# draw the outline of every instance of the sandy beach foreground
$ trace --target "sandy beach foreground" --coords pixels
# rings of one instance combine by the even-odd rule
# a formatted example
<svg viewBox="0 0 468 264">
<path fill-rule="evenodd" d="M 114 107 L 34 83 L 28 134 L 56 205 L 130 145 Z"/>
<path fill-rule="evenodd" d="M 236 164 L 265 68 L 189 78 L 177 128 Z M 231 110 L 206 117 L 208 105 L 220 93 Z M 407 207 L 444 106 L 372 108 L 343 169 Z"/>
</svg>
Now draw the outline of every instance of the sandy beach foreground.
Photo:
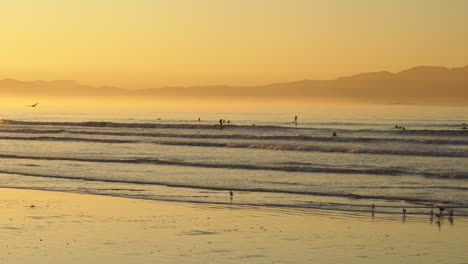
<svg viewBox="0 0 468 264">
<path fill-rule="evenodd" d="M 364 213 L 347 213 L 331 211 L 248 207 L 185 203 L 161 202 L 93 195 L 17 189 L 0 189 L 0 263 L 314 263 L 468 263 L 468 219 L 456 216 L 452 219 L 413 215 L 391 215 Z"/>
</svg>

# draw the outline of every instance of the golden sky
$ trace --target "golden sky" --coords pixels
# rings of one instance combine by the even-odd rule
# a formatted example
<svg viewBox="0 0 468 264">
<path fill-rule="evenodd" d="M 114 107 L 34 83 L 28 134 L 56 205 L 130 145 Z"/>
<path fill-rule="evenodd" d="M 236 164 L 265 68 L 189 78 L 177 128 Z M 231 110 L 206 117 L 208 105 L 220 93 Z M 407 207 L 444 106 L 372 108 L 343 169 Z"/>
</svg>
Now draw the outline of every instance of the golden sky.
<svg viewBox="0 0 468 264">
<path fill-rule="evenodd" d="M 0 78 L 13 78 L 23 80 L 37 80 L 72 79 L 90 85 L 112 85 L 127 88 L 144 88 L 165 86 L 226 84 L 233 85 L 252 85 L 306 79 L 329 79 L 361 72 L 385 70 L 398 71 L 418 65 L 436 65 L 452 67 L 468 65 L 468 1 L 462 0 L 246 0 L 0 0 Z"/>
</svg>

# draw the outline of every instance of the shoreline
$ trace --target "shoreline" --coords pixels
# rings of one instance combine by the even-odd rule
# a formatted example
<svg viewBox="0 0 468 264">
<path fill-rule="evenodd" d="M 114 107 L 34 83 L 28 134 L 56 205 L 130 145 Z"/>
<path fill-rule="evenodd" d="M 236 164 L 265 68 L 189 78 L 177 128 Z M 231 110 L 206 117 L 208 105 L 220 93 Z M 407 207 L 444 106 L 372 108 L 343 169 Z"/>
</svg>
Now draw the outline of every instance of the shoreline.
<svg viewBox="0 0 468 264">
<path fill-rule="evenodd" d="M 378 206 L 373 210 L 369 204 L 369 210 L 344 210 L 332 208 L 308 207 L 301 207 L 278 204 L 273 204 L 261 205 L 238 203 L 199 201 L 191 201 L 171 199 L 153 199 L 136 196 L 128 196 L 112 194 L 75 191 L 55 190 L 47 190 L 39 188 L 23 187 L 10 187 L 2 186 L 0 189 L 12 189 L 51 192 L 66 193 L 73 194 L 99 196 L 146 201 L 168 203 L 185 204 L 189 206 L 198 206 L 212 208 L 232 209 L 234 207 L 245 209 L 273 211 L 284 211 L 303 212 L 303 214 L 316 214 L 325 215 L 329 214 L 336 215 L 347 215 L 351 217 L 356 216 L 361 219 L 368 217 L 370 219 L 378 215 L 387 217 L 381 218 L 396 221 L 404 217 L 401 212 L 379 211 Z M 406 218 L 415 216 L 416 218 L 421 221 L 432 216 L 428 213 L 423 213 L 409 211 L 405 212 Z M 455 215 L 451 218 L 465 218 L 468 222 L 468 215 L 460 214 L 459 216 L 455 210 Z M 440 220 L 449 219 L 449 214 L 446 212 Z M 437 219 L 435 215 L 437 208 L 435 205 L 433 208 L 434 212 L 433 219 Z M 219 191 L 228 191 L 223 189 L 212 189 Z M 403 208 L 414 208 L 410 205 Z M 428 210 L 432 208 L 427 205 Z M 419 209 L 420 207 L 413 207 Z"/>
<path fill-rule="evenodd" d="M 431 224 L 429 216 L 417 215 L 402 216 L 358 213 L 313 209 L 309 210 L 292 210 L 281 208 L 258 208 L 254 206 L 245 206 L 158 201 L 89 194 L 10 188 L 0 188 L 0 233 L 4 239 L 0 243 L 0 263 L 84 263 L 153 263 L 157 261 L 165 263 L 308 263 L 315 261 L 322 263 L 393 263 L 397 260 L 402 263 L 426 262 L 431 263 L 459 263 L 466 262 L 468 255 L 465 251 L 468 241 L 468 218 L 455 216 L 451 222 L 445 217 L 438 221 L 434 217 Z"/>
</svg>

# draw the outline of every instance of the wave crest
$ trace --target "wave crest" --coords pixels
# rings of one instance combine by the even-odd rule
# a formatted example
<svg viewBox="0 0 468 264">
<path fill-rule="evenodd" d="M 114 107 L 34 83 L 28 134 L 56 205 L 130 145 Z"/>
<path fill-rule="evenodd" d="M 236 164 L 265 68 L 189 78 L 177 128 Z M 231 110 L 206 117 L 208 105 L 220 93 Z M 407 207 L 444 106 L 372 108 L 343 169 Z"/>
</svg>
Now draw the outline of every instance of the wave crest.
<svg viewBox="0 0 468 264">
<path fill-rule="evenodd" d="M 339 168 L 321 167 L 294 165 L 273 166 L 265 165 L 242 164 L 220 163 L 197 162 L 165 160 L 152 158 L 118 159 L 96 159 L 88 158 L 66 157 L 40 156 L 26 156 L 6 154 L 0 154 L 0 158 L 20 159 L 43 160 L 61 160 L 66 161 L 89 162 L 116 163 L 143 164 L 166 165 L 196 167 L 212 168 L 231 169 L 256 170 L 284 171 L 289 172 L 327 173 L 352 174 L 394 175 L 417 175 L 429 177 L 460 179 L 468 179 L 468 173 L 462 172 L 452 172 L 448 173 L 442 172 L 417 172 L 398 169 L 388 168 L 355 169 L 351 168 Z"/>
</svg>

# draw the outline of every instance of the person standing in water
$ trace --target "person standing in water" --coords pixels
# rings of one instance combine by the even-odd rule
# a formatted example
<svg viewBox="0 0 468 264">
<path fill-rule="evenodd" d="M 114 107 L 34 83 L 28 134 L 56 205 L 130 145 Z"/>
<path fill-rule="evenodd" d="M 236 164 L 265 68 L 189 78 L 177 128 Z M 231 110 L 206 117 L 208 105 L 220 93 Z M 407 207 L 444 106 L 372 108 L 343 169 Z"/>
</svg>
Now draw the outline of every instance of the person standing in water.
<svg viewBox="0 0 468 264">
<path fill-rule="evenodd" d="M 298 119 L 297 115 L 295 115 L 294 122 L 297 127 L 297 123 L 298 125 L 297 121 Z"/>
<path fill-rule="evenodd" d="M 219 121 L 221 131 L 223 128 L 223 119 L 221 119 Z"/>
<path fill-rule="evenodd" d="M 334 131 L 332 135 L 332 137 L 334 140 L 337 136 L 336 132 Z"/>
</svg>

